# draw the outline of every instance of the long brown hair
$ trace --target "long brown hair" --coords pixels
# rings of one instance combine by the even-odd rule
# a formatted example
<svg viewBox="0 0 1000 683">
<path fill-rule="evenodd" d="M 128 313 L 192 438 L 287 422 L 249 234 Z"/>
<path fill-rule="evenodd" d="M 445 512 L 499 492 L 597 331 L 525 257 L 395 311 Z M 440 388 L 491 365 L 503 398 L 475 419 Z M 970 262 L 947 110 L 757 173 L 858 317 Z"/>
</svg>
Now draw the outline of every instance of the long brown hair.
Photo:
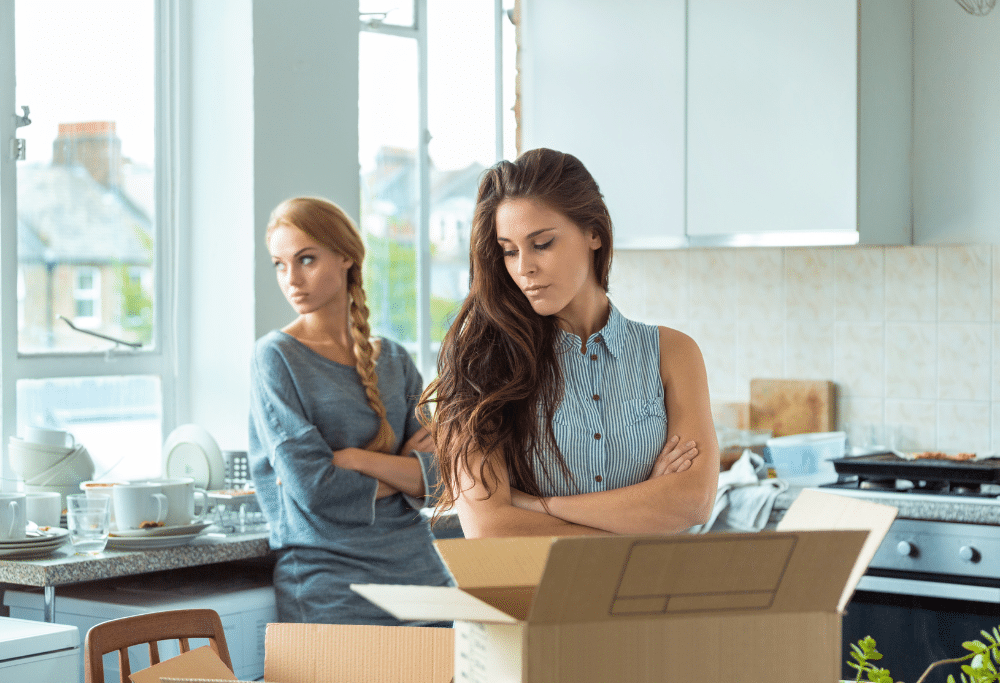
<svg viewBox="0 0 1000 683">
<path fill-rule="evenodd" d="M 536 149 L 523 153 L 514 162 L 503 161 L 486 170 L 480 183 L 472 225 L 470 245 L 470 291 L 442 343 L 438 359 L 438 376 L 421 395 L 419 415 L 433 434 L 442 481 L 439 510 L 451 508 L 458 497 L 458 476 L 461 472 L 482 482 L 491 496 L 501 471 L 506 471 L 511 486 L 532 495 L 541 496 L 534 455 L 542 447 L 554 453 L 563 477 L 570 474 L 553 436 L 551 420 L 562 395 L 562 380 L 555 349 L 557 327 L 555 317 L 538 315 L 508 273 L 496 235 L 496 212 L 505 200 L 528 198 L 559 212 L 583 230 L 594 230 L 602 244 L 593 254 L 596 279 L 606 292 L 612 255 L 612 221 L 597 183 L 577 157 L 548 149 Z M 471 471 L 470 452 L 482 455 L 478 474 Z M 553 480 L 545 461 L 541 461 L 544 480 Z M 437 404 L 433 419 L 426 417 L 431 403 Z"/>
<path fill-rule="evenodd" d="M 380 421 L 379 430 L 365 449 L 380 452 L 391 452 L 395 444 L 395 434 L 386 417 L 386 409 L 380 396 L 374 358 L 374 350 L 370 337 L 369 312 L 363 287 L 362 270 L 365 248 L 357 227 L 339 206 L 325 199 L 313 197 L 296 197 L 284 201 L 273 210 L 268 223 L 266 235 L 267 239 L 278 225 L 286 224 L 300 229 L 317 242 L 338 254 L 351 260 L 352 264 L 347 274 L 348 293 L 350 297 L 351 334 L 354 341 L 354 352 L 357 372 L 365 391 L 368 403 Z"/>
</svg>

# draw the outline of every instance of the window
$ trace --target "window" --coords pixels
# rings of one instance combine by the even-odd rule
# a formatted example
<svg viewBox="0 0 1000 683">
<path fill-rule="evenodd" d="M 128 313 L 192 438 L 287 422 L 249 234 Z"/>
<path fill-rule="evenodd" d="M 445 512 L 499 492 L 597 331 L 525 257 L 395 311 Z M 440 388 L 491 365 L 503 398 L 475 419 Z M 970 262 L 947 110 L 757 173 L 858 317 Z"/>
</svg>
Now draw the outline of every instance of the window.
<svg viewBox="0 0 1000 683">
<path fill-rule="evenodd" d="M 29 425 L 66 429 L 89 449 L 99 476 L 148 476 L 158 474 L 165 405 L 171 405 L 176 373 L 172 338 L 159 332 L 172 304 L 170 289 L 162 286 L 170 232 L 159 207 L 169 202 L 170 154 L 164 152 L 169 137 L 160 125 L 171 102 L 171 41 L 167 39 L 176 0 L 17 0 L 0 4 L 0 26 L 12 27 L 0 43 L 0 87 L 9 89 L 2 99 L 30 108 L 29 123 L 0 120 L 0 139 L 23 139 L 25 152 L 12 175 L 0 175 L 0 230 L 6 246 L 0 262 L 4 294 L 0 300 L 0 339 L 5 371 L 0 379 L 3 402 L 2 434 L 16 434 Z M 17 297 L 8 293 L 16 277 Z"/>
<path fill-rule="evenodd" d="M 426 380 L 433 376 L 437 349 L 468 289 L 468 252 L 472 213 L 481 172 L 498 160 L 515 157 L 514 82 L 515 39 L 507 10 L 514 0 L 415 0 L 413 11 L 403 3 L 361 0 L 359 139 L 362 196 L 360 224 L 366 242 L 365 283 L 373 330 L 401 342 L 412 351 Z"/>
<path fill-rule="evenodd" d="M 75 323 L 82 327 L 94 328 L 100 326 L 100 271 L 93 267 L 78 267 L 75 272 L 75 283 L 72 294 L 74 299 Z"/>
</svg>

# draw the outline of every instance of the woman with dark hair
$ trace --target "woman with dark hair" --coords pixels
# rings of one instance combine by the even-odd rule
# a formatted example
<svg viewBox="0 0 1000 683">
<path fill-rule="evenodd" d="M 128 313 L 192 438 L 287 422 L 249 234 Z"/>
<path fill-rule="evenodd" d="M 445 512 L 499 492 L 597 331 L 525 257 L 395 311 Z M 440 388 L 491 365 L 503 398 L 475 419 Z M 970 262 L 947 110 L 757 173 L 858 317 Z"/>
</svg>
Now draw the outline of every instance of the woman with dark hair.
<svg viewBox="0 0 1000 683">
<path fill-rule="evenodd" d="M 338 206 L 323 199 L 303 197 L 284 201 L 271 214 L 266 239 L 281 290 L 298 316 L 285 328 L 268 333 L 257 342 L 252 359 L 251 408 L 248 455 L 258 498 L 271 526 L 270 545 L 278 553 L 274 576 L 279 621 L 291 622 L 401 625 L 397 620 L 351 590 L 350 583 L 449 585 L 451 577 L 433 547 L 429 524 L 416 509 L 423 506 L 425 493 L 438 485 L 430 438 L 413 413 L 423 383 L 406 349 L 389 339 L 371 340 L 361 270 L 365 249 L 355 225 Z"/>
<path fill-rule="evenodd" d="M 677 330 L 625 320 L 608 298 L 608 277 L 612 256 L 612 222 L 597 183 L 578 158 L 552 150 L 536 149 L 488 169 L 481 181 L 473 221 L 470 251 L 470 292 L 442 344 L 438 364 L 439 376 L 422 395 L 421 404 L 437 403 L 431 425 L 443 487 L 439 510 L 456 507 L 466 536 L 495 536 L 678 532 L 707 521 L 716 497 L 719 463 L 704 362 L 695 341 Z"/>
</svg>

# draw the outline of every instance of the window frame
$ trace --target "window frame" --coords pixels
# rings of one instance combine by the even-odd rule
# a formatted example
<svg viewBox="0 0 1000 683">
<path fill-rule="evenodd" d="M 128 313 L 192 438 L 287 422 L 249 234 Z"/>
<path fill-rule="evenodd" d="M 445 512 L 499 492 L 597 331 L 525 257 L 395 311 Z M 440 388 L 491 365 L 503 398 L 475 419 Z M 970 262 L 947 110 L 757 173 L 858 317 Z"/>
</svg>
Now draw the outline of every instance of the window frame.
<svg viewBox="0 0 1000 683">
<path fill-rule="evenodd" d="M 0 154 L 0 311 L 0 440 L 4 445 L 17 430 L 17 403 L 16 388 L 18 381 L 140 375 L 158 377 L 161 389 L 161 436 L 177 425 L 178 397 L 181 392 L 178 351 L 184 347 L 188 335 L 178 323 L 179 284 L 186 276 L 183 260 L 176 257 L 179 249 L 177 224 L 180 213 L 179 151 L 187 134 L 181 114 L 180 97 L 188 77 L 190 56 L 181 54 L 183 17 L 180 0 L 154 0 L 154 134 L 155 156 L 154 185 L 156 204 L 153 220 L 156 246 L 153 265 L 155 275 L 154 344 L 135 350 L 113 345 L 96 352 L 40 353 L 24 354 L 18 350 L 18 312 L 17 290 L 18 272 L 16 186 L 17 176 L 16 161 L 12 160 L 9 147 L 17 136 L 13 116 L 0 116 L 0 140 L 6 141 Z M 14 2 L 0 4 L 0 111 L 21 112 L 15 98 L 15 49 Z M 7 471 L 6 447 L 0 457 L 0 490 L 11 490 L 17 482 Z"/>
<path fill-rule="evenodd" d="M 429 129 L 428 62 L 428 44 L 427 21 L 429 0 L 414 0 L 414 26 L 406 26 L 374 22 L 359 18 L 359 31 L 415 39 L 417 44 L 418 63 L 417 68 L 418 90 L 417 134 L 418 146 L 416 152 L 419 211 L 417 216 L 416 269 L 416 348 L 408 348 L 412 354 L 416 350 L 416 363 L 425 381 L 437 375 L 436 362 L 440 344 L 431 340 L 431 266 L 430 216 L 431 200 L 429 143 L 431 138 Z M 494 30 L 494 86 L 495 92 L 494 117 L 495 161 L 504 159 L 503 22 L 506 16 L 502 0 L 493 0 Z"/>
</svg>

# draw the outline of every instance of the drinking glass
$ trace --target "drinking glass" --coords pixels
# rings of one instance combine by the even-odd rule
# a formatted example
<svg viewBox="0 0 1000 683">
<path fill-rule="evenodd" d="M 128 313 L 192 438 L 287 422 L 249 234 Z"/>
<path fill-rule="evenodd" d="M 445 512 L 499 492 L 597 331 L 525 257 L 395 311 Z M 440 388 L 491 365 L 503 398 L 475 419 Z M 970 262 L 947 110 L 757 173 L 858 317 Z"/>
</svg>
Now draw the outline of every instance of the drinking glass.
<svg viewBox="0 0 1000 683">
<path fill-rule="evenodd" d="M 110 496 L 102 494 L 75 494 L 67 496 L 67 521 L 72 544 L 77 554 L 96 554 L 104 550 L 107 544 L 110 527 Z"/>
</svg>

